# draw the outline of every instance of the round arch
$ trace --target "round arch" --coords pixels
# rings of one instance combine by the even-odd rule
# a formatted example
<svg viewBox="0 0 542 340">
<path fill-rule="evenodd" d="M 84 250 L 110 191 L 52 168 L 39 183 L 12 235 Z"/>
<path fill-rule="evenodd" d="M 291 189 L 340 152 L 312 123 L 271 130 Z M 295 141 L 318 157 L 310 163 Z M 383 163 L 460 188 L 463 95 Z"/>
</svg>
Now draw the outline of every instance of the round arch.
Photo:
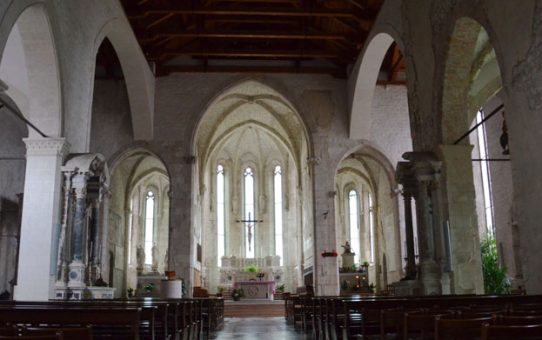
<svg viewBox="0 0 542 340">
<path fill-rule="evenodd" d="M 370 133 L 372 118 L 372 106 L 374 94 L 380 69 L 385 56 L 391 45 L 395 42 L 399 45 L 400 49 L 403 50 L 402 43 L 397 34 L 391 31 L 387 32 L 382 31 L 374 34 L 362 52 L 357 64 L 350 102 L 350 116 L 349 135 L 351 139 L 370 139 Z"/>
<path fill-rule="evenodd" d="M 2 58 L 0 64 L 0 78 L 9 88 L 5 91 L 14 101 L 28 119 L 49 137 L 60 137 L 62 132 L 62 117 L 60 76 L 54 38 L 45 4 L 40 1 L 19 1 L 11 4 L 1 24 L 3 32 L 0 32 L 0 48 L 2 52 Z M 29 137 L 35 137 L 39 135 L 34 130 L 29 130 Z"/>
</svg>

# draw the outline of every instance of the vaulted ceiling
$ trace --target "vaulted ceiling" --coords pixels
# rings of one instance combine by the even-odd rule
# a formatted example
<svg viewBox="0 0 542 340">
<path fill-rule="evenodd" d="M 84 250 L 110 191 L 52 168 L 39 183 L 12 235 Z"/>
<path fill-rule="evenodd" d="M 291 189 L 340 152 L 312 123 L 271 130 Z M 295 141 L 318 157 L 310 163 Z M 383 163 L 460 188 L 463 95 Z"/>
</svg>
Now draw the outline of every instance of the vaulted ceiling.
<svg viewBox="0 0 542 340">
<path fill-rule="evenodd" d="M 345 77 L 358 56 L 384 0 L 171 0 L 121 0 L 129 20 L 140 44 L 149 61 L 153 65 L 158 76 L 176 72 L 292 73 L 317 73 Z M 396 58 L 392 55 L 398 51 L 395 47 L 390 52 L 388 69 L 391 75 Z"/>
</svg>

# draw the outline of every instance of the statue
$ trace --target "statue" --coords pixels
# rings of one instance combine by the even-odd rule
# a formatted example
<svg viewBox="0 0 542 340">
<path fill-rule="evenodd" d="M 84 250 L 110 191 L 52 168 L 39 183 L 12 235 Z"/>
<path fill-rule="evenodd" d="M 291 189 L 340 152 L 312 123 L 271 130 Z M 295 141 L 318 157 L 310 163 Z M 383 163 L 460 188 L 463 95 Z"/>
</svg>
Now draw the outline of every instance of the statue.
<svg viewBox="0 0 542 340">
<path fill-rule="evenodd" d="M 355 254 L 352 251 L 352 249 L 348 241 L 346 241 L 345 245 L 340 246 L 344 248 L 344 250 L 343 254 Z"/>
</svg>

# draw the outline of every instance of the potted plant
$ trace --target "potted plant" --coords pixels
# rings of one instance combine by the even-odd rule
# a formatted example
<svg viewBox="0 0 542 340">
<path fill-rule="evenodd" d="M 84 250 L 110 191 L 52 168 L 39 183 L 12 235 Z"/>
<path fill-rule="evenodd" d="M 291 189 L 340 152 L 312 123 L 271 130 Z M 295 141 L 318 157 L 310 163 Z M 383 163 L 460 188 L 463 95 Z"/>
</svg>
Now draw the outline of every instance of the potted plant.
<svg viewBox="0 0 542 340">
<path fill-rule="evenodd" d="M 256 266 L 252 265 L 245 267 L 245 271 L 249 273 L 256 273 L 258 272 L 258 268 Z"/>
<path fill-rule="evenodd" d="M 234 301 L 239 301 L 244 295 L 244 293 L 242 289 L 241 288 L 237 288 L 232 291 L 232 297 Z"/>
</svg>

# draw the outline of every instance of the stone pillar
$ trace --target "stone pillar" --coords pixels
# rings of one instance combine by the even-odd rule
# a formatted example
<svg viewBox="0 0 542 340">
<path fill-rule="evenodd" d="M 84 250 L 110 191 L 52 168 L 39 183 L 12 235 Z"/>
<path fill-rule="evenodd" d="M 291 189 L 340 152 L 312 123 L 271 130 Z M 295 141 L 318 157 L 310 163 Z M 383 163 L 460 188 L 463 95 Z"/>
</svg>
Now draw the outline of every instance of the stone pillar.
<svg viewBox="0 0 542 340">
<path fill-rule="evenodd" d="M 436 181 L 441 168 L 434 162 L 423 161 L 414 163 L 418 186 L 417 191 L 417 212 L 420 265 L 420 277 L 425 295 L 430 295 L 441 294 L 441 269 L 436 257 L 435 227 L 433 218 L 434 210 L 433 182 Z"/>
<path fill-rule="evenodd" d="M 312 159 L 308 161 L 312 169 L 313 181 L 319 185 L 314 185 L 315 191 L 314 203 L 315 207 L 315 212 L 314 221 L 315 225 L 314 238 L 314 264 L 315 294 L 333 296 L 340 294 L 338 257 L 321 257 L 323 251 L 331 251 L 336 248 L 337 243 L 336 239 L 335 206 L 334 174 L 329 172 L 329 168 L 320 166 L 320 160 L 316 159 Z"/>
<path fill-rule="evenodd" d="M 405 278 L 409 280 L 415 280 L 417 276 L 417 272 L 415 258 L 415 249 L 412 210 L 412 199 L 416 192 L 416 180 L 412 170 L 412 165 L 408 162 L 399 162 L 397 167 L 396 178 L 397 180 L 403 187 L 402 193 L 404 201 L 405 213 L 405 232 L 407 256 L 406 276 Z"/>
<path fill-rule="evenodd" d="M 439 156 L 443 162 L 443 181 L 442 186 L 445 193 L 442 204 L 443 210 L 448 214 L 452 260 L 452 293 L 459 294 L 484 294 L 484 289 L 481 265 L 480 244 L 476 209 L 471 157 L 472 145 L 439 145 Z M 445 225 L 443 220 L 442 225 Z"/>
<path fill-rule="evenodd" d="M 60 208 L 62 180 L 61 171 L 61 165 L 69 147 L 67 142 L 62 138 L 42 138 L 32 139 L 24 139 L 27 148 L 25 181 L 18 272 L 18 283 L 14 289 L 14 299 L 19 300 L 26 300 L 45 301 L 52 297 L 52 293 L 56 270 L 56 237 L 55 230 L 60 229 Z"/>
<path fill-rule="evenodd" d="M 72 184 L 75 190 L 75 211 L 73 219 L 72 246 L 72 260 L 69 266 L 69 278 L 68 287 L 73 288 L 85 288 L 85 269 L 86 267 L 84 259 L 85 253 L 86 223 L 86 210 L 87 206 L 86 201 L 86 196 L 87 190 L 86 186 L 88 178 L 87 174 L 81 174 L 75 176 L 72 181 Z"/>
<path fill-rule="evenodd" d="M 408 279 L 415 279 L 417 272 L 416 270 L 415 255 L 414 234 L 413 230 L 412 207 L 411 203 L 412 195 L 410 192 L 403 190 L 403 194 L 405 211 L 405 232 L 407 247 L 407 254 L 406 277 Z"/>
</svg>

